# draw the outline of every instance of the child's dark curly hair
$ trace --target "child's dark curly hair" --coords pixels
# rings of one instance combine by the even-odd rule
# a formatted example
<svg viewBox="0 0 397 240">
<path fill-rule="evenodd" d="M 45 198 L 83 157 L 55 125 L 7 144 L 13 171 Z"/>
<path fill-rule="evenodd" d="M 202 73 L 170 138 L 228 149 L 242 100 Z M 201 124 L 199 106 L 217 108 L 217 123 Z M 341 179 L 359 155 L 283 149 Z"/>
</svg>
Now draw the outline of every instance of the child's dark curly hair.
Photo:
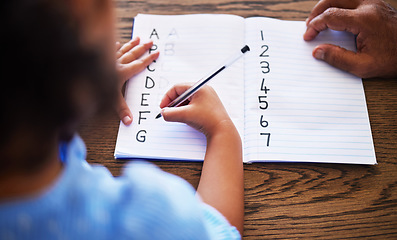
<svg viewBox="0 0 397 240">
<path fill-rule="evenodd" d="M 0 2 L 1 8 L 0 18 L 1 26 L 1 77 L 2 83 L 0 97 L 0 111 L 1 115 L 0 130 L 0 175 L 6 171 L 22 167 L 29 171 L 40 167 L 45 156 L 46 140 L 56 134 L 59 141 L 66 141 L 70 140 L 78 125 L 87 114 L 93 110 L 108 108 L 113 105 L 116 93 L 115 66 L 105 59 L 105 51 L 102 46 L 83 46 L 81 39 L 79 20 L 74 17 L 70 10 L 66 0 L 6 0 Z M 26 135 L 33 133 L 37 136 L 37 141 L 42 141 L 42 150 L 33 151 L 29 158 L 24 160 L 18 159 L 12 153 L 18 150 L 15 143 L 19 141 L 21 145 L 19 151 L 29 149 L 28 142 L 24 142 L 21 137 L 26 130 Z M 102 1 L 98 0 L 98 8 Z"/>
</svg>

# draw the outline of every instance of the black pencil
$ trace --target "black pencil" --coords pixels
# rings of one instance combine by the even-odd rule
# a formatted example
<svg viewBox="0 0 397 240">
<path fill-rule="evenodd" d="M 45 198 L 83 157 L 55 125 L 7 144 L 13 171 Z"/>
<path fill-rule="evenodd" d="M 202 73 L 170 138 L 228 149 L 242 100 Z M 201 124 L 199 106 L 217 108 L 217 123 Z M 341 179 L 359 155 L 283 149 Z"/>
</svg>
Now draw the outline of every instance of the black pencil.
<svg viewBox="0 0 397 240">
<path fill-rule="evenodd" d="M 214 77 L 222 71 L 231 65 L 241 57 L 247 52 L 251 50 L 250 49 L 246 44 L 239 52 L 238 54 L 232 56 L 229 61 L 228 61 L 220 67 L 216 71 L 206 78 L 203 78 L 197 82 L 191 87 L 179 96 L 166 106 L 167 107 L 176 107 L 183 103 L 185 101 L 195 93 L 202 87 L 207 83 Z M 160 113 L 156 116 L 156 120 L 162 116 L 160 111 Z"/>
</svg>

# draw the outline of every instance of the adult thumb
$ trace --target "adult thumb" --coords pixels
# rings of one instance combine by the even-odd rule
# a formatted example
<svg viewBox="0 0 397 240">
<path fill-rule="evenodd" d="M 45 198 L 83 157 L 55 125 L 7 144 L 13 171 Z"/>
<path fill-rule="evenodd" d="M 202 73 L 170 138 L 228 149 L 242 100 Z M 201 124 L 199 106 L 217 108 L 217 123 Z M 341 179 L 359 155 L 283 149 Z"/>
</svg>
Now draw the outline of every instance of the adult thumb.
<svg viewBox="0 0 397 240">
<path fill-rule="evenodd" d="M 329 44 L 324 44 L 317 46 L 313 51 L 313 57 L 319 60 L 322 60 L 335 67 L 340 69 L 354 74 L 360 77 L 365 77 L 365 72 L 367 69 L 366 67 L 369 59 L 365 55 L 351 51 L 341 47 L 335 45 Z"/>
</svg>

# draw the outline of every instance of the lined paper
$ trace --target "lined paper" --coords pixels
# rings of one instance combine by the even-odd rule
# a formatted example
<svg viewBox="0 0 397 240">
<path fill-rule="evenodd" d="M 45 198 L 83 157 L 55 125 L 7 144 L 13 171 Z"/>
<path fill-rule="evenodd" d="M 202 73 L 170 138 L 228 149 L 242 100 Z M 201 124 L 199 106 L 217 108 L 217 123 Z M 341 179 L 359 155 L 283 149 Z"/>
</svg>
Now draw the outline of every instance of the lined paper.
<svg viewBox="0 0 397 240">
<path fill-rule="evenodd" d="M 195 82 L 214 70 L 244 45 L 244 19 L 238 16 L 226 15 L 203 15 L 173 16 L 139 15 L 135 18 L 133 34 L 140 37 L 142 42 L 152 39 L 160 52 L 160 58 L 149 67 L 153 72 L 147 69 L 128 81 L 126 91 L 126 100 L 132 112 L 134 119 L 132 125 L 127 127 L 121 122 L 114 156 L 118 158 L 128 157 L 164 159 L 173 160 L 203 160 L 206 148 L 206 140 L 203 134 L 182 123 L 170 123 L 154 117 L 160 112 L 159 104 L 165 92 L 177 83 Z M 243 58 L 214 77 L 209 84 L 214 88 L 241 135 L 243 137 L 244 123 L 244 71 Z M 154 80 L 155 86 L 150 89 L 145 88 L 145 81 L 148 76 Z M 145 142 L 136 141 L 137 133 L 145 129 Z M 140 113 L 147 119 L 141 119 L 139 125 L 139 111 L 150 111 L 150 113 Z M 144 103 L 149 106 L 142 106 L 142 93 L 146 93 Z"/>
<path fill-rule="evenodd" d="M 314 41 L 305 42 L 302 36 L 306 29 L 305 22 L 285 21 L 267 18 L 248 18 L 246 22 L 246 40 L 255 56 L 245 60 L 245 148 L 245 161 L 277 161 L 375 164 L 376 160 L 363 87 L 361 79 L 345 72 L 341 71 L 313 58 L 311 53 L 315 46 L 321 43 L 332 43 L 351 50 L 355 49 L 353 35 L 329 30 L 321 33 Z M 265 59 L 269 62 L 270 69 L 269 73 L 263 74 L 260 63 Z M 261 105 L 257 97 L 262 95 L 268 102 L 267 110 L 259 109 Z M 259 124 L 261 115 L 269 123 L 265 128 Z M 260 90 L 263 78 L 268 89 L 267 94 Z M 261 45 L 268 45 L 267 57 L 260 57 L 264 50 Z M 267 140 L 268 135 L 260 135 L 260 133 L 270 133 L 269 146 Z"/>
<path fill-rule="evenodd" d="M 171 16 L 145 15 L 141 14 L 135 18 L 133 34 L 141 37 L 142 42 L 152 39 L 160 54 L 160 58 L 141 73 L 129 80 L 126 87 L 126 100 L 134 116 L 131 126 L 120 125 L 115 152 L 115 158 L 137 158 L 199 161 L 205 159 L 206 141 L 203 134 L 182 123 L 170 123 L 154 117 L 160 112 L 159 104 L 165 92 L 176 83 L 195 82 L 212 71 L 247 43 L 252 50 L 243 58 L 215 77 L 210 83 L 216 91 L 236 126 L 243 140 L 244 162 L 280 161 L 287 162 L 315 162 L 369 164 L 376 164 L 375 154 L 364 92 L 361 79 L 316 60 L 312 56 L 312 51 L 319 43 L 330 43 L 354 50 L 354 36 L 346 33 L 328 30 L 321 33 L 314 41 L 306 42 L 302 38 L 306 27 L 304 22 L 285 21 L 262 17 L 244 19 L 238 16 L 204 14 Z M 148 76 L 155 84 L 151 86 L 151 80 L 147 83 Z"/>
</svg>

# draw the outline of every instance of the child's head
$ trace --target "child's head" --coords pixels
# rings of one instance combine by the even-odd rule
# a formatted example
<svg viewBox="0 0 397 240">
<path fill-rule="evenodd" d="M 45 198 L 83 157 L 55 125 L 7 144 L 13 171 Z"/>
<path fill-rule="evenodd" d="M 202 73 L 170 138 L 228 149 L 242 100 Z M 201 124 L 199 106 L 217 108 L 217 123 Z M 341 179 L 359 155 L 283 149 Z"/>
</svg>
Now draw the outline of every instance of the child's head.
<svg viewBox="0 0 397 240">
<path fill-rule="evenodd" d="M 44 164 L 50 149 L 60 141 L 66 141 L 70 139 L 81 121 L 89 114 L 99 109 L 113 105 L 116 92 L 116 79 L 114 60 L 113 14 L 110 0 L 13 0 L 11 1 L 1 1 L 0 19 L 2 26 L 1 48 L 1 66 L 2 92 L 0 96 L 1 128 L 0 149 L 0 175 L 16 171 L 24 171 L 29 172 L 39 168 Z"/>
</svg>

